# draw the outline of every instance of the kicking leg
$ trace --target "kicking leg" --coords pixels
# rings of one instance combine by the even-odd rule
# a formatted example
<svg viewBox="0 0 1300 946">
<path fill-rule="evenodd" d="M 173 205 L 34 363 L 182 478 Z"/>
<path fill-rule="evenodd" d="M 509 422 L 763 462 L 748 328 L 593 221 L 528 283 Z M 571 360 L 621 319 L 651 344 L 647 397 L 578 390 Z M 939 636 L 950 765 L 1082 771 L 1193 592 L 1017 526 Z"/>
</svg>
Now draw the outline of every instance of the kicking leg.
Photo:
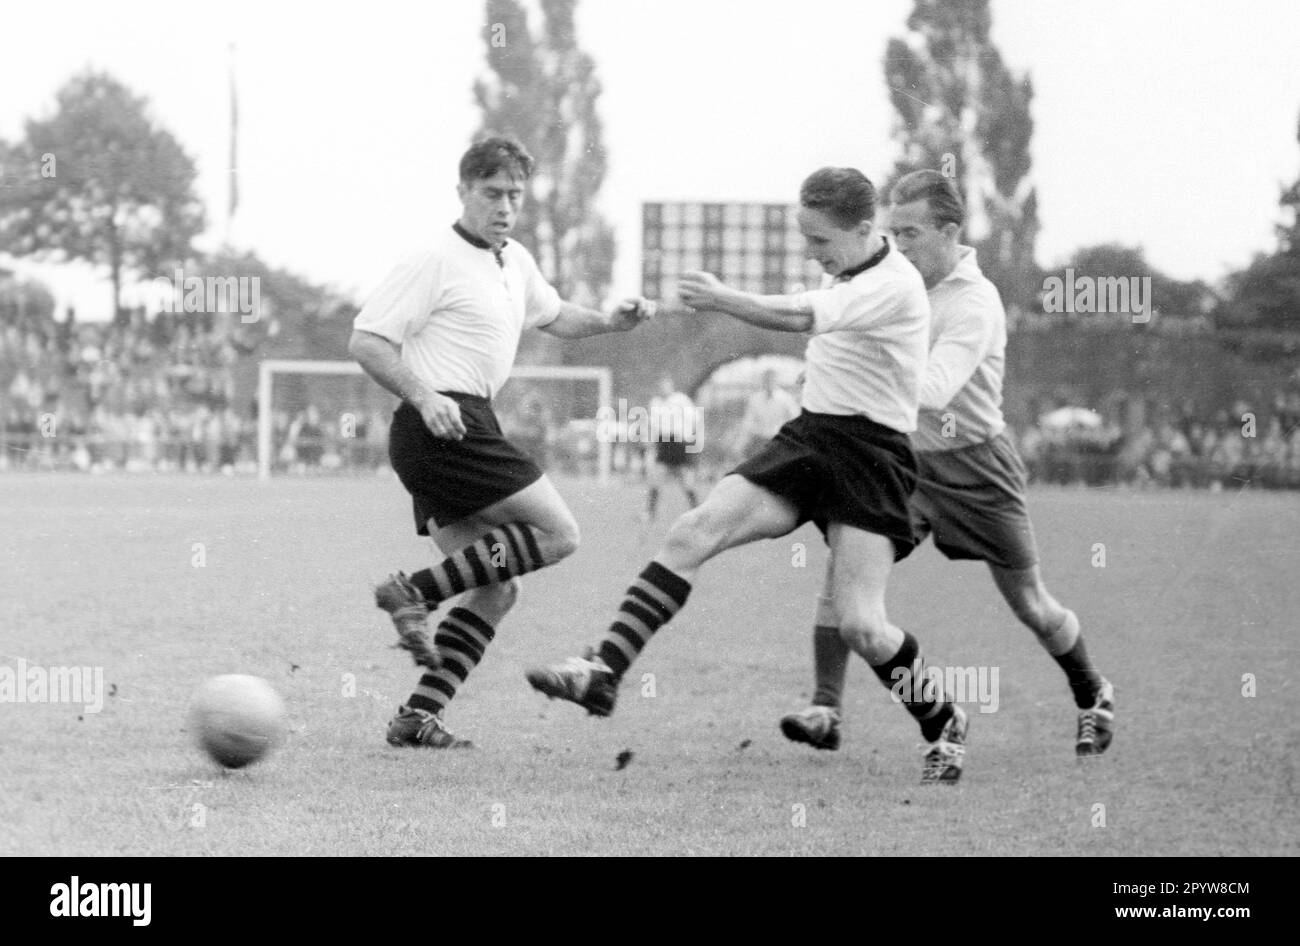
<svg viewBox="0 0 1300 946">
<path fill-rule="evenodd" d="M 594 715 L 606 716 L 612 712 L 618 682 L 653 635 L 684 606 L 699 568 L 712 557 L 728 549 L 762 538 L 774 538 L 790 533 L 798 524 L 798 512 L 789 502 L 737 475 L 726 476 L 701 505 L 677 519 L 670 529 L 665 545 L 629 588 L 616 617 L 602 641 L 592 650 L 591 659 L 574 658 L 562 665 L 528 671 L 529 683 L 548 696 L 576 701 Z"/>
</svg>

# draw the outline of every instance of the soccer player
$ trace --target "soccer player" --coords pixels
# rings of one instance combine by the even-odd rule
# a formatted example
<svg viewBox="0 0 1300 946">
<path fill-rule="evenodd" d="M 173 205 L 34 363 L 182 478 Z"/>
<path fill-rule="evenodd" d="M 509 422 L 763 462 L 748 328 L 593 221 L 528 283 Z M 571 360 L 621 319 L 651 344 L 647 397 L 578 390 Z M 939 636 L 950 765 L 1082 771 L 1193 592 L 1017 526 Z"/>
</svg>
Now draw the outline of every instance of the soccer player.
<svg viewBox="0 0 1300 946">
<path fill-rule="evenodd" d="M 825 168 L 810 174 L 801 187 L 798 220 L 808 253 L 826 272 L 821 290 L 788 295 L 756 295 L 733 290 L 708 273 L 687 274 L 681 281 L 681 299 L 693 309 L 719 311 L 749 324 L 776 331 L 811 332 L 801 413 L 759 452 L 722 479 L 703 503 L 674 522 L 664 546 L 632 584 L 607 634 L 585 657 L 527 672 L 531 686 L 551 697 L 573 701 L 599 717 L 612 713 L 620 681 L 649 639 L 684 606 L 700 566 L 722 551 L 756 540 L 784 536 L 811 519 L 821 528 L 832 551 L 833 568 L 827 577 L 843 641 L 868 662 L 885 685 L 897 688 L 927 743 L 923 782 L 954 782 L 961 773 L 967 724 L 965 713 L 938 687 L 896 685 L 927 680 L 917 639 L 888 621 L 884 593 L 892 565 L 915 546 L 906 503 L 915 478 L 915 461 L 906 433 L 914 428 L 929 335 L 929 309 L 921 276 L 875 227 L 876 191 L 868 179 L 854 168 Z"/>
<path fill-rule="evenodd" d="M 534 160 L 515 139 L 492 136 L 470 147 L 460 161 L 458 193 L 464 209 L 458 221 L 434 235 L 432 247 L 398 265 L 356 317 L 349 351 L 371 377 L 402 400 L 392 419 L 389 442 L 390 463 L 412 498 L 416 533 L 430 536 L 445 558 L 408 576 L 400 572 L 376 588 L 376 605 L 390 613 L 402 646 L 425 671 L 411 696 L 387 727 L 388 743 L 441 748 L 467 746 L 444 726 L 442 713 L 494 637 L 497 625 L 516 601 L 520 575 L 554 564 L 574 551 L 579 539 L 578 525 L 554 486 L 530 458 L 504 438 L 490 401 L 508 379 L 523 329 L 536 328 L 566 339 L 630 329 L 653 315 L 653 303 L 630 299 L 606 314 L 561 301 L 525 248 L 510 240 Z M 430 609 L 461 594 L 431 637 L 426 623 Z"/>
<path fill-rule="evenodd" d="M 775 385 L 775 371 L 768 369 L 761 374 L 761 387 L 748 398 L 745 413 L 739 426 L 737 453 L 742 460 L 762 446 L 776 434 L 784 424 L 799 414 L 798 402 L 785 390 Z"/>
<path fill-rule="evenodd" d="M 657 513 L 659 497 L 665 479 L 672 479 L 681 486 L 691 509 L 699 505 L 695 487 L 695 461 L 698 456 L 699 440 L 698 413 L 689 395 L 676 391 L 671 377 L 664 376 L 659 382 L 659 395 L 651 400 L 649 414 L 654 453 L 646 453 L 648 480 L 647 506 L 641 517 L 643 522 L 653 522 Z"/>
<path fill-rule="evenodd" d="M 920 394 L 919 426 L 911 436 L 919 464 L 918 484 L 911 503 L 918 542 L 932 532 L 936 546 L 949 558 L 986 561 L 996 585 L 1012 610 L 1065 672 L 1078 712 L 1076 754 L 1087 757 L 1105 752 L 1113 736 L 1114 691 L 1089 658 L 1075 613 L 1061 605 L 1044 586 L 1034 535 L 1025 504 L 1026 473 L 1023 464 L 1006 434 L 1001 408 L 1006 337 L 1005 314 L 998 291 L 978 268 L 974 250 L 958 242 L 965 215 L 961 198 L 951 181 L 936 171 L 920 170 L 902 178 L 892 190 L 888 224 L 900 251 L 917 267 L 925 281 L 932 310 L 931 351 Z M 780 720 L 786 737 L 822 749 L 837 749 L 840 739 L 840 708 L 848 651 L 840 639 L 842 619 L 825 599 L 818 611 L 814 633 L 815 693 L 812 706 Z"/>
</svg>

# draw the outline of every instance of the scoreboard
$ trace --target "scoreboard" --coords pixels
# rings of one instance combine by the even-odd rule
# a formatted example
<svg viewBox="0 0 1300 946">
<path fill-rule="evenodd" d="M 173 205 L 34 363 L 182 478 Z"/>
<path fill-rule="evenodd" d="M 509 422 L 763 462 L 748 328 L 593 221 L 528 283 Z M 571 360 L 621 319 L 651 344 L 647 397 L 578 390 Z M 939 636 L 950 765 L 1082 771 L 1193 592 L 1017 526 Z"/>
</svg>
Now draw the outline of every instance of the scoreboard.
<svg viewBox="0 0 1300 946">
<path fill-rule="evenodd" d="M 764 294 L 779 294 L 819 286 L 820 268 L 804 259 L 804 242 L 796 224 L 797 205 L 757 203 L 660 202 L 643 204 L 642 237 L 642 296 L 657 300 L 674 297 L 679 275 L 692 270 L 706 270 L 737 289 Z"/>
</svg>

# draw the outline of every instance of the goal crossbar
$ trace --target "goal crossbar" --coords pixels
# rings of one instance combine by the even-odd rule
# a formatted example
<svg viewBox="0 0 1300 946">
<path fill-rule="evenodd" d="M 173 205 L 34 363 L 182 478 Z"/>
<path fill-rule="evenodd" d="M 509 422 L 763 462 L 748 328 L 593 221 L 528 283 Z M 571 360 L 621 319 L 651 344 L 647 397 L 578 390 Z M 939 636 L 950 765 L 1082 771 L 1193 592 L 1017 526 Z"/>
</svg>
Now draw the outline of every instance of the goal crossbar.
<svg viewBox="0 0 1300 946">
<path fill-rule="evenodd" d="M 363 375 L 364 371 L 358 363 L 350 361 L 299 359 L 267 359 L 259 364 L 257 450 L 259 479 L 270 479 L 273 426 L 272 397 L 275 374 Z M 598 411 L 612 410 L 612 373 L 609 368 L 594 366 L 514 366 L 510 378 L 552 380 L 592 380 L 598 384 Z M 597 438 L 598 464 L 598 478 L 602 485 L 608 482 L 612 446 L 607 438 Z"/>
</svg>

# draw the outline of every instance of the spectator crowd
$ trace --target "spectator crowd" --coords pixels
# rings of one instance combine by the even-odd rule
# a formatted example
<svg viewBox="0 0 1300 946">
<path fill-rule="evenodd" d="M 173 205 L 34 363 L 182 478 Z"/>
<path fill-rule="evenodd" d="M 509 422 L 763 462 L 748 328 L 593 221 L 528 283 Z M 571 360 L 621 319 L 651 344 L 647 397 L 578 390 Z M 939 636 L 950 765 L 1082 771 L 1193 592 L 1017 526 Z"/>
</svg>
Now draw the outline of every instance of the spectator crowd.
<svg viewBox="0 0 1300 946">
<path fill-rule="evenodd" d="M 1067 485 L 1079 484 L 1094 486 L 1117 484 L 1180 488 L 1237 488 L 1248 485 L 1269 489 L 1300 489 L 1300 389 L 1277 391 L 1268 409 L 1261 410 L 1244 401 L 1205 415 L 1161 405 L 1153 414 L 1154 422 L 1131 425 L 1127 434 L 1114 422 L 1083 428 L 1048 429 L 1040 425 L 1025 425 L 1013 432 L 1033 481 Z"/>
<path fill-rule="evenodd" d="M 9 307 L 0 310 L 0 469 L 130 470 L 243 473 L 256 470 L 256 405 L 250 400 L 242 412 L 236 402 L 236 367 L 255 356 L 255 345 L 242 335 L 238 318 L 228 313 L 159 314 L 149 318 L 142 309 L 110 323 L 59 322 Z M 1122 427 L 1114 422 L 1061 429 L 1028 422 L 1011 430 L 1034 481 L 1059 484 L 1232 488 L 1247 484 L 1268 489 L 1300 489 L 1300 387 L 1278 391 L 1264 409 L 1243 402 L 1208 413 L 1159 405 L 1148 420 Z M 274 464 L 291 472 L 385 465 L 387 418 L 379 411 L 325 418 L 313 403 L 299 411 L 273 413 Z M 550 414 L 544 400 L 534 394 L 502 417 L 511 434 L 535 456 L 576 472 L 589 467 L 591 458 L 569 454 L 595 452 L 591 433 L 582 429 L 571 438 Z"/>
</svg>

